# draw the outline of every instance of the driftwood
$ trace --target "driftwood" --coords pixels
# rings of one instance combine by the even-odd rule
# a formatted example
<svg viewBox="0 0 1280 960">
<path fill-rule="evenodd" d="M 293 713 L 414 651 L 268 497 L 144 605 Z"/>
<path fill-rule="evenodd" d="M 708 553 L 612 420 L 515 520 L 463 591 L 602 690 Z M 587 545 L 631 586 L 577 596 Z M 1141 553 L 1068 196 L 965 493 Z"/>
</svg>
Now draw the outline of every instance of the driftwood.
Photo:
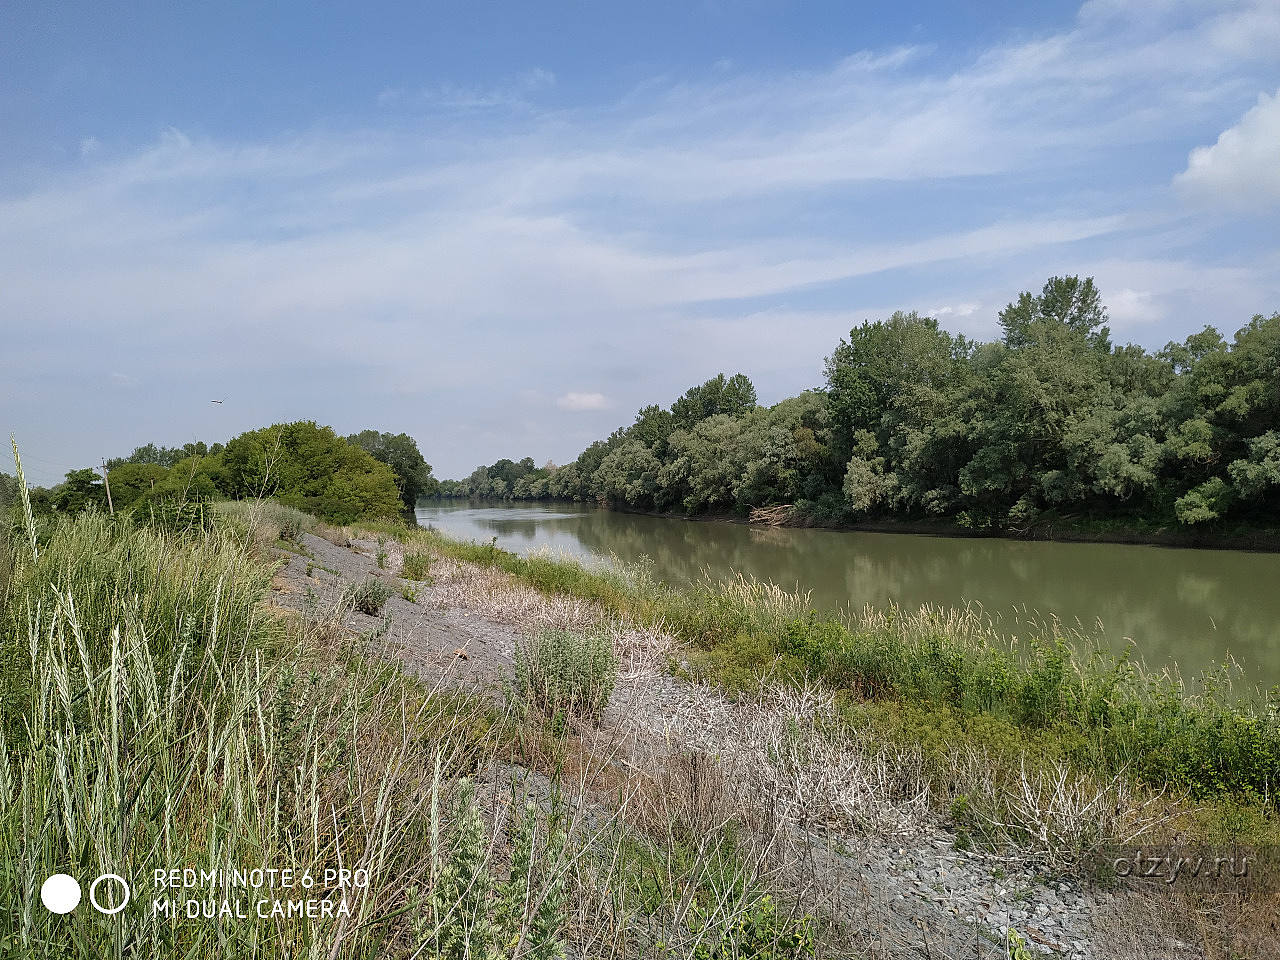
<svg viewBox="0 0 1280 960">
<path fill-rule="evenodd" d="M 796 518 L 793 504 L 784 504 L 767 507 L 753 507 L 749 514 L 749 522 L 755 524 L 762 524 L 770 526 L 790 526 L 795 525 Z"/>
</svg>

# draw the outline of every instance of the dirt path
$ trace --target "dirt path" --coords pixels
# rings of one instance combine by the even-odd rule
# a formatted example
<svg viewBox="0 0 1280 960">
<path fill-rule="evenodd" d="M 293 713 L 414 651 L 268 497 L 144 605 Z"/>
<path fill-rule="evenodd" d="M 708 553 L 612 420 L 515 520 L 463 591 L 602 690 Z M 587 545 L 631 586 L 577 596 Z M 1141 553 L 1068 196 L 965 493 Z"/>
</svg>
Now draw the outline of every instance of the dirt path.
<svg viewBox="0 0 1280 960">
<path fill-rule="evenodd" d="M 731 778 L 738 801 L 773 810 L 783 823 L 797 868 L 810 881 L 805 900 L 847 920 L 860 933 L 859 949 L 872 957 L 983 958 L 1006 957 L 1006 929 L 1013 928 L 1041 953 L 1078 960 L 1119 956 L 1170 959 L 1203 955 L 1154 931 L 1141 931 L 1126 901 L 1054 874 L 1051 864 L 962 850 L 920 797 L 898 796 L 903 771 L 886 769 L 845 745 L 784 735 L 781 730 L 819 730 L 830 705 L 817 690 L 797 695 L 762 691 L 763 700 L 734 704 L 712 689 L 678 680 L 663 668 L 671 647 L 661 636 L 619 627 L 615 637 L 622 665 L 619 682 L 600 728 L 584 735 L 636 769 L 681 754 L 736 758 L 743 775 Z M 380 618 L 348 610 L 338 612 L 348 630 L 381 635 L 410 668 L 429 679 L 501 697 L 502 682 L 510 676 L 516 643 L 527 632 L 546 625 L 582 626 L 600 614 L 576 600 L 543 597 L 497 573 L 437 560 L 433 584 L 413 584 L 414 600 L 402 598 L 398 545 L 355 539 L 348 548 L 305 534 L 306 556 L 290 554 L 276 578 L 276 604 L 301 611 L 334 611 L 346 586 L 369 577 L 383 578 L 392 592 Z"/>
</svg>

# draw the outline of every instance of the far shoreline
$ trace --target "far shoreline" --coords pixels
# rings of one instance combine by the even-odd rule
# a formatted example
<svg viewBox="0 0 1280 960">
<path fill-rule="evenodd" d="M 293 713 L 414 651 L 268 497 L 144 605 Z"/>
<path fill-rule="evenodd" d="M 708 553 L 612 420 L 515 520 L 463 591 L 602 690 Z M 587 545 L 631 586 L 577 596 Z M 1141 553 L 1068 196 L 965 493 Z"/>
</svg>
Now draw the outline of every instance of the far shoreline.
<svg viewBox="0 0 1280 960">
<path fill-rule="evenodd" d="M 422 503 L 463 502 L 477 504 L 569 504 L 592 507 L 616 513 L 692 522 L 720 522 L 760 528 L 829 530 L 835 532 L 862 532 L 972 539 L 993 539 L 1019 542 L 1108 543 L 1196 550 L 1219 550 L 1237 552 L 1280 553 L 1280 529 L 1224 531 L 1143 530 L 1130 527 L 1092 527 L 1060 519 L 1043 522 L 1021 532 L 976 530 L 945 520 L 879 520 L 840 524 L 804 523 L 767 524 L 751 522 L 749 518 L 730 511 L 690 515 L 668 511 L 643 510 L 621 505 L 584 500 L 435 497 L 421 499 Z"/>
</svg>

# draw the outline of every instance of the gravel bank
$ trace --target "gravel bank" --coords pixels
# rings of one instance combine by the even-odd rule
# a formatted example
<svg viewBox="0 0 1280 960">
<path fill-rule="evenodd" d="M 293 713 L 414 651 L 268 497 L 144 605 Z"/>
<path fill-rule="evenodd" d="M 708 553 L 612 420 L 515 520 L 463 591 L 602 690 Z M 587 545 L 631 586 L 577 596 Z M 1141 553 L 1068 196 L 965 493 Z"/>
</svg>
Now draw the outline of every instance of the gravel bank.
<svg viewBox="0 0 1280 960">
<path fill-rule="evenodd" d="M 737 802 L 771 810 L 782 824 L 796 872 L 806 883 L 805 903 L 846 919 L 867 956 L 959 958 L 1006 957 L 1006 930 L 1014 928 L 1041 954 L 1083 960 L 1121 955 L 1175 960 L 1205 955 L 1154 930 L 1139 930 L 1128 899 L 1055 874 L 1049 863 L 958 849 L 956 839 L 918 797 L 899 796 L 903 775 L 884 768 L 893 758 L 868 758 L 855 748 L 822 740 L 823 711 L 830 708 L 818 690 L 795 695 L 766 690 L 750 703 L 731 703 L 713 689 L 682 681 L 663 670 L 672 649 L 664 637 L 614 625 L 623 671 L 600 728 L 580 731 L 584 740 L 633 770 L 657 770 L 674 756 L 732 757 L 728 779 Z M 305 534 L 306 556 L 288 553 L 275 581 L 275 604 L 300 611 L 333 611 L 348 585 L 372 576 L 385 580 L 393 592 L 380 618 L 340 610 L 345 626 L 353 632 L 379 634 L 408 668 L 433 681 L 501 697 L 519 638 L 540 626 L 587 624 L 600 614 L 576 600 L 543 597 L 495 572 L 468 570 L 450 560 L 433 565 L 434 584 L 414 583 L 415 600 L 402 598 L 398 545 L 353 539 L 348 547 Z M 780 724 L 801 735 L 779 738 Z"/>
</svg>

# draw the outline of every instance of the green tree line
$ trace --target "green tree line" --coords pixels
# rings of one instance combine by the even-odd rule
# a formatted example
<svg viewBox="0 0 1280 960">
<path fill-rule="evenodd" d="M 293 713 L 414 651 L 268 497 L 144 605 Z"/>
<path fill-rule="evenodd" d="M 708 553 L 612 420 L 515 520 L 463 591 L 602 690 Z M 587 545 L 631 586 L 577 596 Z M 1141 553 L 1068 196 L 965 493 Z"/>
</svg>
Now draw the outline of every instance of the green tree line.
<svg viewBox="0 0 1280 960">
<path fill-rule="evenodd" d="M 781 506 L 794 522 L 840 523 L 879 519 L 941 519 L 974 529 L 1020 532 L 1052 519 L 1190 528 L 1280 524 L 1280 314 L 1255 316 L 1229 340 L 1211 326 L 1155 352 L 1112 343 L 1102 299 L 1091 278 L 1053 277 L 1037 295 L 1025 291 L 999 314 L 1002 338 L 984 343 L 944 331 L 935 319 L 905 311 L 852 329 L 825 360 L 825 385 L 764 408 L 746 376 L 718 376 L 687 392 L 668 408 L 647 405 L 628 426 L 589 446 L 570 465 L 534 467 L 532 459 L 480 467 L 464 480 L 440 483 L 441 496 L 590 500 L 617 506 L 695 514 Z"/>
<path fill-rule="evenodd" d="M 107 461 L 111 506 L 143 515 L 161 504 L 270 497 L 336 523 L 395 516 L 411 508 L 419 497 L 435 494 L 437 483 L 412 437 L 368 430 L 345 438 L 311 421 L 299 421 L 248 431 L 222 444 L 189 443 L 179 449 L 148 444 L 136 448 L 130 455 Z M 67 473 L 64 482 L 51 488 L 34 488 L 29 492 L 35 512 L 71 514 L 92 507 L 108 509 L 107 486 L 98 472 L 83 468 Z M 0 473 L 0 509 L 16 501 L 18 490 L 15 478 Z"/>
</svg>

